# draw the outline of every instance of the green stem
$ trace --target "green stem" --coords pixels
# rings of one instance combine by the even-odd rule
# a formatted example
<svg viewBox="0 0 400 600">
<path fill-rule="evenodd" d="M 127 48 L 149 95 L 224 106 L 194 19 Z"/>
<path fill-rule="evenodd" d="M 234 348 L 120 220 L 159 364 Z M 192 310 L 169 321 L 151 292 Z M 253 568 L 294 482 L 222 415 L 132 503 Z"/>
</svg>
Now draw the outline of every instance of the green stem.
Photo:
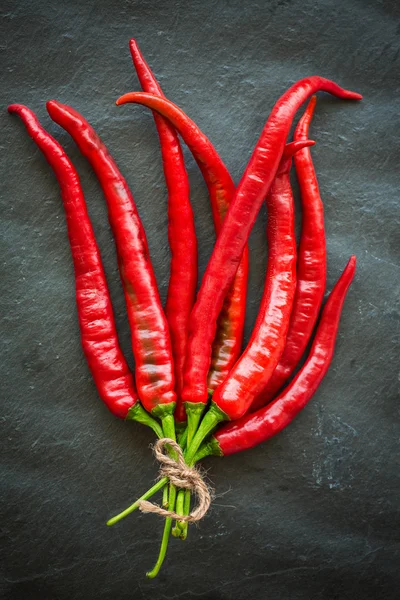
<svg viewBox="0 0 400 600">
<path fill-rule="evenodd" d="M 202 416 L 207 405 L 203 403 L 197 403 L 185 402 L 185 405 L 187 417 L 187 427 L 186 432 L 187 438 L 186 445 L 189 447 L 197 431 Z M 177 500 L 177 505 L 176 512 L 180 515 L 184 515 L 184 510 L 185 498 L 189 496 L 189 507 L 190 505 L 190 491 L 181 489 L 178 493 Z M 187 530 L 188 524 L 184 521 L 176 521 L 176 524 L 171 534 L 182 539 L 186 539 L 187 535 Z M 183 448 L 182 438 L 179 442 Z"/>
<path fill-rule="evenodd" d="M 208 456 L 224 456 L 220 448 L 217 440 L 212 436 L 211 439 L 203 443 L 200 447 L 196 453 L 194 460 L 195 463 L 199 461 Z"/>
<path fill-rule="evenodd" d="M 184 515 L 184 504 L 185 490 L 181 489 L 180 489 L 177 496 L 175 512 L 180 515 Z M 172 535 L 175 537 L 180 537 L 181 535 L 181 529 L 179 525 L 180 521 L 176 521 L 176 525 L 175 526 L 172 530 Z"/>
<path fill-rule="evenodd" d="M 168 437 L 176 441 L 175 422 L 174 418 L 172 414 L 165 414 L 162 417 L 162 425 L 164 433 L 164 437 Z M 175 504 L 175 499 L 179 496 L 180 492 L 178 492 L 173 484 L 170 484 L 170 492 L 168 500 L 168 505 L 171 506 L 171 493 L 173 489 L 173 501 Z M 164 537 L 166 535 L 166 529 L 164 529 L 164 533 L 162 544 L 160 552 L 160 557 L 162 552 L 163 544 L 168 544 L 169 541 L 165 542 Z M 155 574 L 157 574 L 159 570 L 164 559 L 167 545 L 165 549 L 164 555 L 158 568 Z M 170 455 L 176 460 L 176 452 L 171 450 Z M 168 526 L 169 530 L 168 536 L 171 533 L 172 525 Z M 167 528 L 167 518 L 165 528 Z M 178 536 L 181 534 L 179 529 Z M 156 569 L 158 562 L 154 568 Z"/>
<path fill-rule="evenodd" d="M 141 501 L 146 500 L 152 496 L 164 486 L 168 483 L 168 479 L 169 478 L 165 477 L 160 480 L 154 485 L 144 494 L 129 507 L 122 512 L 107 521 L 107 525 L 111 526 L 121 520 L 128 515 L 136 510 L 139 506 Z"/>
<path fill-rule="evenodd" d="M 176 442 L 175 424 L 173 415 L 169 414 L 165 414 L 161 419 L 161 421 L 164 437 L 166 437 L 170 438 Z"/>
<path fill-rule="evenodd" d="M 176 512 L 183 515 L 184 507 L 183 500 L 184 490 L 179 490 L 177 497 L 176 508 Z M 183 431 L 182 431 L 180 436 L 178 437 L 180 445 L 184 450 L 187 442 L 188 430 L 187 425 Z M 181 537 L 182 532 L 179 526 L 179 521 L 176 521 L 175 527 L 172 530 L 172 535 L 175 537 Z"/>
<path fill-rule="evenodd" d="M 130 408 L 126 417 L 126 420 L 133 420 L 148 426 L 154 431 L 158 438 L 163 437 L 163 433 L 162 429 L 160 425 L 142 406 L 139 401 L 135 405 Z"/>
<path fill-rule="evenodd" d="M 203 441 L 214 429 L 218 424 L 220 422 L 228 419 L 227 415 L 213 403 L 211 403 L 211 407 L 205 415 L 191 443 L 188 447 L 185 453 L 185 458 L 188 465 L 191 466 L 195 463 L 195 456 Z"/>
<path fill-rule="evenodd" d="M 176 434 L 178 442 L 179 442 L 186 429 L 187 425 L 187 423 L 185 422 L 175 422 L 175 426 Z"/>
<path fill-rule="evenodd" d="M 212 436 L 208 442 L 205 442 L 201 445 L 194 458 L 193 463 L 196 463 L 205 457 L 213 455 L 216 456 L 224 456 L 220 448 L 217 440 Z M 185 540 L 187 536 L 188 530 L 188 521 L 181 521 L 177 523 L 177 530 L 180 530 L 180 534 L 179 536 L 181 540 Z M 189 490 L 185 490 L 185 495 L 183 515 L 188 516 L 190 513 L 190 509 L 191 495 Z"/>
<path fill-rule="evenodd" d="M 182 514 L 187 517 L 190 513 L 190 511 L 191 497 L 190 490 L 185 490 L 184 505 Z M 179 521 L 177 525 L 180 531 L 180 538 L 183 542 L 187 537 L 188 531 L 188 527 L 189 523 L 186 521 Z"/>
<path fill-rule="evenodd" d="M 173 440 L 176 441 L 175 424 L 173 414 L 165 414 L 162 418 L 162 424 L 164 436 Z M 176 461 L 176 452 L 171 450 L 170 454 Z M 176 489 L 175 492 L 176 494 Z"/>
<path fill-rule="evenodd" d="M 162 507 L 165 509 L 168 509 L 169 501 L 169 492 L 168 485 L 165 485 L 163 491 L 162 503 Z"/>
<path fill-rule="evenodd" d="M 185 402 L 185 405 L 187 417 L 187 446 L 189 447 L 196 433 L 199 426 L 200 421 L 206 407 L 206 404 L 200 403 Z"/>
<path fill-rule="evenodd" d="M 164 529 L 159 555 L 156 563 L 152 570 L 146 573 L 146 576 L 151 579 L 155 578 L 159 572 L 164 561 L 166 554 L 170 535 L 172 526 L 172 518 L 168 517 L 165 520 Z M 175 486 L 170 485 L 168 506 L 170 510 L 174 511 L 176 496 L 176 490 Z"/>
<path fill-rule="evenodd" d="M 179 434 L 178 435 L 178 441 L 181 447 L 184 448 L 185 448 L 187 444 L 188 430 L 187 425 L 184 430 Z"/>
</svg>

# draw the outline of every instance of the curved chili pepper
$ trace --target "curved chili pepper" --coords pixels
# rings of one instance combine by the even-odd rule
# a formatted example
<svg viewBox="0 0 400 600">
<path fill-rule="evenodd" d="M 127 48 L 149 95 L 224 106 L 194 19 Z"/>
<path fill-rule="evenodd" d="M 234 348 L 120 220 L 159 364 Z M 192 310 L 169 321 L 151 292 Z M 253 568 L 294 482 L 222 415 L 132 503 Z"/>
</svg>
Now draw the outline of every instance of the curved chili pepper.
<svg viewBox="0 0 400 600">
<path fill-rule="evenodd" d="M 235 188 L 234 183 L 227 169 L 216 150 L 208 139 L 180 108 L 166 99 L 143 93 L 128 93 L 117 100 L 117 105 L 129 102 L 135 102 L 149 107 L 169 119 L 192 152 L 204 176 L 209 192 L 216 234 L 218 235 Z M 212 359 L 208 377 L 208 388 L 210 393 L 225 379 L 239 356 L 242 343 L 245 317 L 248 273 L 248 248 L 246 244 L 232 287 L 225 300 L 218 322 L 216 335 L 212 348 Z M 188 432 L 187 439 L 189 444 L 197 429 L 205 404 L 193 403 L 185 401 L 185 405 L 188 418 Z M 179 490 L 176 511 L 180 512 L 183 502 L 185 506 L 185 512 L 189 512 L 190 500 L 190 492 Z M 180 522 L 173 530 L 174 535 L 185 539 L 187 532 L 187 522 Z"/>
<path fill-rule="evenodd" d="M 227 455 L 253 447 L 265 441 L 278 433 L 288 425 L 310 400 L 316 391 L 329 368 L 334 352 L 334 348 L 341 314 L 345 298 L 356 271 L 356 257 L 352 256 L 332 291 L 324 308 L 308 358 L 304 365 L 291 383 L 273 402 L 254 413 L 245 416 L 235 422 L 226 424 L 214 434 L 213 439 L 209 442 L 208 453 Z M 207 449 L 203 448 L 203 456 Z"/>
<path fill-rule="evenodd" d="M 164 429 L 165 435 L 174 435 L 172 414 L 175 406 L 174 378 L 172 352 L 167 321 L 163 311 L 149 254 L 146 236 L 131 193 L 126 182 L 104 144 L 86 120 L 74 109 L 53 100 L 47 103 L 47 109 L 52 119 L 64 128 L 73 138 L 83 155 L 88 159 L 100 182 L 107 202 L 109 219 L 116 244 L 119 267 L 125 295 L 129 322 L 131 329 L 133 351 L 136 369 L 136 383 L 141 402 L 147 411 L 162 418 L 164 424 L 168 423 L 168 432 Z"/>
<path fill-rule="evenodd" d="M 235 189 L 233 181 L 227 169 L 216 150 L 208 139 L 180 108 L 166 99 L 143 93 L 127 93 L 117 100 L 117 105 L 133 102 L 144 105 L 158 112 L 167 118 L 177 130 L 193 154 L 202 172 L 209 191 L 216 232 L 218 235 Z M 239 356 L 242 342 L 245 316 L 248 272 L 248 247 L 246 245 L 232 286 L 225 300 L 218 322 L 218 328 L 213 347 L 213 360 L 208 376 L 209 388 L 211 392 L 218 385 L 224 381 Z M 195 431 L 197 424 L 205 405 L 193 404 L 184 396 L 186 408 L 192 416 L 191 430 Z"/>
<path fill-rule="evenodd" d="M 296 287 L 296 244 L 294 226 L 294 201 L 290 181 L 290 169 L 293 155 L 297 150 L 315 143 L 308 140 L 299 142 L 292 142 L 286 146 L 279 168 L 266 200 L 268 215 L 267 232 L 269 255 L 264 290 L 258 316 L 249 343 L 231 371 L 228 378 L 214 393 L 211 407 L 200 425 L 195 437 L 186 454 L 187 461 L 190 465 L 195 453 L 205 436 L 222 420 L 239 419 L 248 409 L 257 393 L 263 388 L 270 377 L 283 351 Z"/>
<path fill-rule="evenodd" d="M 229 210 L 207 266 L 195 304 L 191 314 L 187 359 L 185 366 L 185 385 L 183 393 L 184 399 L 191 402 L 207 402 L 207 374 L 209 369 L 211 353 L 211 345 L 215 336 L 217 318 L 222 308 L 223 301 L 231 285 L 245 246 L 261 205 L 268 192 L 280 162 L 294 115 L 303 102 L 318 89 L 346 99 L 361 99 L 361 95 L 343 89 L 333 82 L 316 76 L 303 79 L 293 85 L 274 106 L 231 202 Z M 224 418 L 220 410 L 219 417 Z"/>
<path fill-rule="evenodd" d="M 30 136 L 40 149 L 56 176 L 60 187 L 66 218 L 75 274 L 76 298 L 82 346 L 87 361 L 101 399 L 115 416 L 125 419 L 137 420 L 151 426 L 158 436 L 162 436 L 161 428 L 143 409 L 139 401 L 132 375 L 119 345 L 111 301 L 100 254 L 88 214 L 84 197 L 77 172 L 62 147 L 40 124 L 35 114 L 26 106 L 15 104 L 8 106 L 8 112 L 17 114 L 22 120 Z"/>
<path fill-rule="evenodd" d="M 311 337 L 322 304 L 326 283 L 326 243 L 324 225 L 324 211 L 311 155 L 309 148 L 305 148 L 295 154 L 294 161 L 301 193 L 302 215 L 302 228 L 297 263 L 297 282 L 296 291 L 285 348 L 281 358 L 273 374 L 266 387 L 254 400 L 251 406 L 252 412 L 271 401 L 279 390 L 294 371 L 304 352 Z M 306 110 L 296 128 L 293 140 L 298 141 L 307 139 L 310 125 L 316 102 L 316 96 L 312 96 Z"/>
<path fill-rule="evenodd" d="M 258 391 L 263 388 L 271 376 L 284 350 L 296 286 L 296 243 L 294 227 L 294 200 L 290 180 L 290 170 L 293 154 L 298 150 L 315 142 L 307 141 L 295 142 L 287 145 L 276 176 L 266 200 L 268 216 L 267 232 L 268 246 L 268 264 L 264 291 L 257 319 L 247 347 L 231 371 L 227 380 L 214 392 L 213 401 L 232 421 L 240 418 L 247 410 Z"/>
<path fill-rule="evenodd" d="M 197 283 L 197 241 L 193 213 L 190 201 L 189 181 L 178 136 L 168 121 L 158 114 L 153 114 L 160 141 L 164 172 L 168 193 L 168 237 L 171 254 L 170 275 L 165 311 L 169 326 L 174 361 L 176 401 L 175 420 L 179 422 L 186 422 L 186 415 L 181 396 L 188 332 L 189 317 L 194 303 Z M 164 98 L 162 90 L 150 68 L 143 57 L 135 40 L 131 39 L 129 44 L 134 65 L 143 90 Z"/>
</svg>

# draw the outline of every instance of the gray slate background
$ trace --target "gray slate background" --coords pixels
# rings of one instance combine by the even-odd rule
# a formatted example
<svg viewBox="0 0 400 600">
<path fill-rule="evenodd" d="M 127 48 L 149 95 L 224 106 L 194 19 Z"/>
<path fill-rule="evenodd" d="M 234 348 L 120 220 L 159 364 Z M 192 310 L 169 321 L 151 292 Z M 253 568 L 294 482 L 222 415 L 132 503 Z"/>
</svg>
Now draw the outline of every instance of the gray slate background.
<svg viewBox="0 0 400 600">
<path fill-rule="evenodd" d="M 399 263 L 399 93 L 400 13 L 397 1 L 343 0 L 201 1 L 41 1 L 18 2 L 7 0 L 1 4 L 1 235 L 2 397 L 2 597 L 8 600 L 191 599 L 397 599 L 399 595 L 398 451 Z M 315 162 L 325 203 L 329 266 L 329 291 L 352 252 L 358 256 L 358 273 L 345 305 L 334 363 L 313 401 L 287 430 L 260 448 L 226 459 L 210 459 L 204 463 L 219 495 L 205 521 L 191 529 L 187 544 L 172 540 L 166 565 L 156 582 L 146 581 L 144 574 L 156 557 L 162 525 L 156 517 L 135 515 L 113 528 L 105 528 L 105 521 L 149 486 L 157 471 L 149 449 L 153 435 L 142 427 L 117 421 L 99 402 L 80 348 L 74 296 L 73 274 L 62 206 L 56 180 L 19 121 L 5 113 L 8 102 L 26 102 L 64 146 L 78 168 L 109 279 L 122 345 L 131 361 L 129 335 L 111 236 L 101 191 L 89 167 L 68 136 L 48 119 L 44 101 L 54 97 L 75 107 L 88 118 L 109 147 L 132 188 L 147 234 L 162 298 L 166 293 L 169 260 L 165 190 L 157 138 L 150 113 L 139 106 L 116 107 L 113 102 L 121 93 L 139 88 L 128 50 L 128 39 L 135 36 L 168 96 L 184 108 L 212 140 L 238 181 L 273 103 L 297 78 L 320 73 L 364 94 L 364 103 L 346 103 L 321 95 L 312 127 Z M 191 156 L 186 152 L 200 246 L 200 270 L 202 274 L 213 243 L 213 229 L 205 186 Z M 251 236 L 251 272 L 247 327 L 247 338 L 258 310 L 266 261 L 264 209 Z"/>
</svg>

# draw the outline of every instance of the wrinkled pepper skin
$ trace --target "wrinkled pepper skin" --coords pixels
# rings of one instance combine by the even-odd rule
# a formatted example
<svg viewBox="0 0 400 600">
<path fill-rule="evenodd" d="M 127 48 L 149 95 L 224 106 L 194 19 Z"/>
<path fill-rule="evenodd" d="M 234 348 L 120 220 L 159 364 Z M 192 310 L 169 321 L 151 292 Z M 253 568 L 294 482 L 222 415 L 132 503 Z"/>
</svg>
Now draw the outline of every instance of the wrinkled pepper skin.
<svg viewBox="0 0 400 600">
<path fill-rule="evenodd" d="M 168 324 L 162 308 L 155 277 L 151 262 L 146 236 L 131 193 L 125 180 L 107 149 L 89 123 L 76 110 L 53 100 L 47 103 L 47 109 L 52 119 L 65 129 L 73 138 L 82 153 L 89 161 L 100 183 L 107 203 L 109 219 L 116 245 L 120 273 L 125 295 L 128 317 L 131 330 L 133 351 L 135 362 L 136 384 L 141 402 L 147 411 L 158 414 L 167 404 L 172 412 L 176 398 L 174 387 L 174 371 L 170 338 Z"/>
<path fill-rule="evenodd" d="M 153 113 L 160 141 L 164 173 L 168 192 L 168 236 L 171 255 L 170 274 L 165 310 L 170 332 L 174 364 L 176 400 L 175 417 L 178 422 L 186 421 L 185 409 L 182 401 L 183 375 L 187 345 L 190 315 L 195 299 L 197 283 L 197 271 L 198 253 L 194 217 L 190 201 L 190 188 L 181 147 L 175 128 L 161 115 Z M 157 96 L 164 97 L 162 90 L 152 71 L 143 56 L 135 40 L 131 39 L 129 44 L 132 58 L 142 89 Z"/>
<path fill-rule="evenodd" d="M 275 105 L 270 115 L 234 195 L 202 280 L 200 289 L 191 315 L 188 348 L 188 358 L 185 368 L 184 398 L 192 402 L 206 402 L 208 393 L 207 386 L 207 375 L 210 367 L 212 343 L 215 337 L 217 320 L 222 308 L 223 302 L 231 286 L 251 230 L 263 201 L 267 195 L 277 171 L 295 113 L 306 99 L 319 90 L 328 92 L 341 98 L 359 100 L 361 95 L 343 89 L 333 82 L 317 76 L 303 79 L 291 86 Z"/>
<path fill-rule="evenodd" d="M 254 400 L 250 409 L 253 412 L 273 399 L 295 369 L 304 353 L 309 342 L 321 308 L 326 285 L 327 260 L 326 255 L 326 242 L 324 222 L 324 210 L 310 149 L 306 147 L 294 155 L 294 162 L 301 192 L 302 220 L 301 234 L 297 262 L 297 280 L 296 291 L 285 348 L 280 360 L 273 374 L 266 387 Z M 308 139 L 309 128 L 317 98 L 313 96 L 294 133 L 294 142 Z"/>
<path fill-rule="evenodd" d="M 23 105 L 14 104 L 8 107 L 9 112 L 17 114 L 23 121 L 29 134 L 43 154 L 57 178 L 60 187 L 66 218 L 75 274 L 76 299 L 82 346 L 91 372 L 101 399 L 115 416 L 125 419 L 132 408 L 138 404 L 138 395 L 136 391 L 133 378 L 119 345 L 111 301 L 100 254 L 88 214 L 84 197 L 77 172 L 60 144 L 45 131 L 32 111 Z"/>
<path fill-rule="evenodd" d="M 253 413 L 245 416 L 235 422 L 223 425 L 215 434 L 209 445 L 213 453 L 226 456 L 255 446 L 265 441 L 278 433 L 287 426 L 306 405 L 315 393 L 326 373 L 332 361 L 341 313 L 346 295 L 355 274 L 356 266 L 356 257 L 352 255 L 345 269 L 332 291 L 324 308 L 309 355 L 304 365 L 290 384 L 273 402 Z"/>
</svg>

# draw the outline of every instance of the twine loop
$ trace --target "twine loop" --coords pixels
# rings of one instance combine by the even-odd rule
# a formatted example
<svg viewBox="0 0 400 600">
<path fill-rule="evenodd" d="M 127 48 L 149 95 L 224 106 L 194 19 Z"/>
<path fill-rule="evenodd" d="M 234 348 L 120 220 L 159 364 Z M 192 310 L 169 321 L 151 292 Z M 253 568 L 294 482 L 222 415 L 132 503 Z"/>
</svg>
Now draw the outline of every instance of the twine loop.
<svg viewBox="0 0 400 600">
<path fill-rule="evenodd" d="M 168 477 L 169 481 L 178 488 L 188 489 L 197 496 L 198 504 L 194 510 L 188 515 L 180 515 L 175 512 L 165 509 L 158 505 L 148 501 L 142 500 L 139 505 L 139 509 L 145 513 L 154 513 L 166 518 L 172 518 L 179 521 L 196 522 L 203 518 L 210 506 L 212 497 L 210 488 L 205 482 L 199 470 L 195 467 L 188 466 L 185 461 L 182 450 L 178 443 L 169 438 L 161 438 L 155 443 L 153 450 L 155 457 L 160 464 L 159 478 Z M 167 453 L 172 451 L 172 456 Z"/>
</svg>

